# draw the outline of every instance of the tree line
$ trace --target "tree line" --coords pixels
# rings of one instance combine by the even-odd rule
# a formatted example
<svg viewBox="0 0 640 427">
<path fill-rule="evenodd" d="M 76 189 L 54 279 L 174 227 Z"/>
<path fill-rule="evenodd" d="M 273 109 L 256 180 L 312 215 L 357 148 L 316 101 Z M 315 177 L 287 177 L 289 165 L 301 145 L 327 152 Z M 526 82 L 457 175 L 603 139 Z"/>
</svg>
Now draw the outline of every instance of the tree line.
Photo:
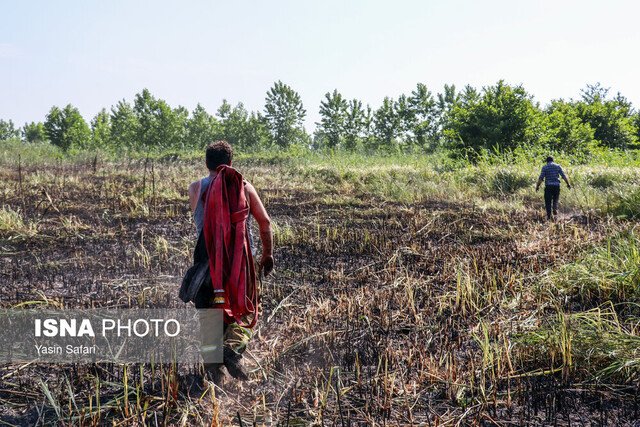
<svg viewBox="0 0 640 427">
<path fill-rule="evenodd" d="M 635 111 L 631 103 L 619 93 L 615 97 L 599 84 L 586 86 L 577 100 L 554 100 L 542 109 L 521 85 L 513 86 L 501 81 L 479 90 L 468 85 L 459 91 L 454 85 L 445 85 L 442 93 L 433 94 L 424 84 L 418 83 L 414 90 L 397 98 L 385 97 L 380 107 L 374 110 L 357 99 L 346 99 L 337 89 L 326 94 L 319 106 L 320 119 L 313 134 L 309 135 L 303 127 L 306 112 L 299 94 L 289 86 L 278 80 L 267 92 L 263 112 L 249 112 L 241 102 L 233 106 L 225 100 L 213 116 L 199 104 L 191 113 L 184 107 L 171 108 L 164 100 L 156 98 L 146 89 L 135 95 L 133 103 L 122 100 L 108 110 L 102 109 L 88 124 L 72 104 L 63 108 L 53 106 L 43 121 L 28 123 L 17 129 L 12 121 L 0 120 L 0 140 L 19 138 L 26 142 L 49 142 L 61 148 L 155 150 L 200 148 L 212 141 L 223 139 L 242 149 L 281 147 L 299 145 L 316 149 L 424 151 L 446 148 L 456 155 L 474 156 L 485 150 L 511 150 L 521 147 L 536 146 L 569 153 L 587 152 L 597 146 L 625 149 L 638 148 L 640 140 L 640 111 Z"/>
</svg>

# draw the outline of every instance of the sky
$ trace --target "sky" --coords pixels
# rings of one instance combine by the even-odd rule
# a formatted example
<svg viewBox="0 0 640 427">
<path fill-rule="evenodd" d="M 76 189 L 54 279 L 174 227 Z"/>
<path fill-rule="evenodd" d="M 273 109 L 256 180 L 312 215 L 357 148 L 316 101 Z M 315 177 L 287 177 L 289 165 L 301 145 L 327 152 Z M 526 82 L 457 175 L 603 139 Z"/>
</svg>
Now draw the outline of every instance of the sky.
<svg viewBox="0 0 640 427">
<path fill-rule="evenodd" d="M 212 115 L 226 98 L 232 105 L 242 102 L 249 111 L 263 111 L 266 93 L 278 79 L 299 93 L 307 113 L 305 126 L 311 133 L 319 119 L 318 108 L 325 94 L 336 89 L 347 99 L 356 98 L 376 109 L 384 98 L 408 94 L 421 82 L 435 94 L 443 91 L 444 84 L 454 84 L 461 89 L 468 84 L 480 89 L 503 79 L 512 86 L 521 84 L 543 107 L 553 99 L 578 99 L 586 85 L 600 83 L 614 95 L 619 92 L 640 109 L 640 1 L 493 0 L 261 0 L 228 1 L 46 0 L 0 0 L 0 118 L 21 126 L 26 122 L 43 121 L 51 107 L 71 104 L 78 108 L 88 123 L 103 107 L 108 109 L 122 99 L 132 103 L 135 96 L 145 88 L 174 107 L 182 105 L 192 112 L 199 102 Z"/>
</svg>

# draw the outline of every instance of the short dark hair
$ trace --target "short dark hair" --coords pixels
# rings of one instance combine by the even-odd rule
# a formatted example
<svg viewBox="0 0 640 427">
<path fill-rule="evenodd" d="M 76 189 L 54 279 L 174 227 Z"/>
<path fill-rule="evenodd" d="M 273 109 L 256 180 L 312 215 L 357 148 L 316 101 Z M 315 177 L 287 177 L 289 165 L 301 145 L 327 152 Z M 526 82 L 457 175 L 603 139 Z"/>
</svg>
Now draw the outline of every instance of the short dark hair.
<svg viewBox="0 0 640 427">
<path fill-rule="evenodd" d="M 225 141 L 218 141 L 210 144 L 206 149 L 206 161 L 208 169 L 214 171 L 221 165 L 230 165 L 232 161 L 233 157 L 233 150 L 229 143 Z"/>
<path fill-rule="evenodd" d="M 554 160 L 554 159 L 550 154 L 548 157 L 547 155 L 546 161 L 547 163 L 555 161 Z"/>
</svg>

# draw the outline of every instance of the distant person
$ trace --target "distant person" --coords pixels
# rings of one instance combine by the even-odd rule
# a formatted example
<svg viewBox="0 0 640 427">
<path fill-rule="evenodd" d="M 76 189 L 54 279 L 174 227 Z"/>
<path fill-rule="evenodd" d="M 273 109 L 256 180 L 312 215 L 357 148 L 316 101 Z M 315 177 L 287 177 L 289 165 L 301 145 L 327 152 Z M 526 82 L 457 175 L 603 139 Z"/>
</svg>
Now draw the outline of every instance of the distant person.
<svg viewBox="0 0 640 427">
<path fill-rule="evenodd" d="M 557 215 L 557 209 L 560 192 L 560 177 L 566 182 L 568 190 L 572 188 L 561 166 L 555 163 L 552 156 L 548 156 L 546 159 L 546 165 L 543 166 L 536 186 L 536 191 L 538 191 L 540 186 L 543 181 L 545 182 L 544 197 L 547 216 L 547 219 L 551 219 L 553 214 L 554 219 Z"/>
<path fill-rule="evenodd" d="M 230 311 L 225 311 L 224 320 L 224 365 L 231 376 L 243 380 L 248 379 L 248 374 L 242 362 L 242 354 L 252 334 L 251 329 L 257 319 L 258 312 L 256 287 L 252 253 L 245 253 L 247 265 L 242 270 L 248 273 L 238 277 L 246 278 L 246 300 L 253 295 L 255 304 L 251 304 L 252 314 L 238 318 L 227 314 L 231 312 L 230 304 L 238 298 L 245 299 L 245 295 L 239 296 L 220 294 L 216 293 L 213 276 L 202 285 L 194 299 L 196 308 L 225 307 Z M 192 183 L 189 187 L 189 197 L 195 223 L 199 237 L 196 249 L 196 259 L 208 258 L 207 252 L 213 250 L 209 246 L 209 241 L 213 242 L 213 238 L 206 233 L 214 233 L 208 225 L 216 221 L 216 213 L 219 208 L 211 194 L 218 177 L 223 181 L 241 176 L 232 168 L 233 149 L 225 140 L 211 143 L 206 149 L 205 160 L 210 175 Z M 273 256 L 272 231 L 269 217 L 254 187 L 243 178 L 244 193 L 242 199 L 246 199 L 247 213 L 245 210 L 243 218 L 232 219 L 231 222 L 245 224 L 245 235 L 249 252 L 253 252 L 250 247 L 252 240 L 248 223 L 249 215 L 253 216 L 258 224 L 262 246 L 262 256 L 258 264 L 259 268 L 258 274 L 262 273 L 266 276 L 272 271 L 274 264 Z M 212 374 L 215 382 L 220 381 L 224 375 L 221 365 L 205 363 L 205 369 Z M 225 192 L 225 198 L 240 200 L 240 194 L 232 195 Z M 203 342 L 201 350 L 204 354 L 212 347 Z M 229 270 L 219 275 L 228 278 Z M 209 211 L 205 209 L 208 203 Z M 204 342 L 208 339 L 203 337 Z"/>
</svg>

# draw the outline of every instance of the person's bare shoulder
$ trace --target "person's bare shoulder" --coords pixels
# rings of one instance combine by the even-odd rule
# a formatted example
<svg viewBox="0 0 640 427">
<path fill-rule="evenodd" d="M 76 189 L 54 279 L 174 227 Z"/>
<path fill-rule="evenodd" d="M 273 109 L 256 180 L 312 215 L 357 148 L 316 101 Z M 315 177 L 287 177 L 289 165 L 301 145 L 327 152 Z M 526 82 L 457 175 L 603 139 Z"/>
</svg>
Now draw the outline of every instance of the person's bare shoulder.
<svg viewBox="0 0 640 427">
<path fill-rule="evenodd" d="M 245 191 L 252 214 L 259 224 L 263 221 L 265 226 L 267 226 L 269 222 L 269 217 L 266 211 L 262 201 L 252 184 L 245 180 Z"/>
<path fill-rule="evenodd" d="M 243 178 L 243 182 L 244 186 L 245 196 L 247 200 L 247 204 L 248 203 L 250 207 L 252 203 L 252 199 L 256 198 L 257 194 L 255 189 L 250 182 Z"/>
<path fill-rule="evenodd" d="M 256 193 L 256 191 L 252 184 L 248 181 L 246 179 L 242 179 L 244 180 L 244 185 L 246 190 L 253 193 Z"/>
<path fill-rule="evenodd" d="M 199 180 L 193 182 L 189 185 L 188 190 L 190 198 L 196 195 L 199 191 L 201 185 L 201 181 Z"/>
</svg>

